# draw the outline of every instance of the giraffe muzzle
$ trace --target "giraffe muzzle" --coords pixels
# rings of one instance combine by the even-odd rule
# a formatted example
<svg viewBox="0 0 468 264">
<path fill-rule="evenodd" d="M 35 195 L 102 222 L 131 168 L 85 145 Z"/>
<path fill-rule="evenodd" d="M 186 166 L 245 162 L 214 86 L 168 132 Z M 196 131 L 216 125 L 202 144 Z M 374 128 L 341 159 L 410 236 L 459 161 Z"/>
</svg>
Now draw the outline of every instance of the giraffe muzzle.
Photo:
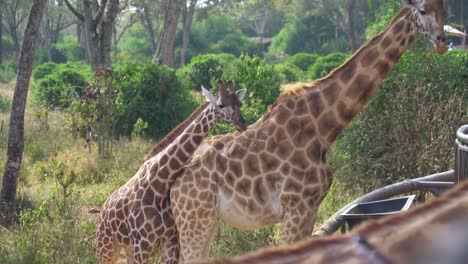
<svg viewBox="0 0 468 264">
<path fill-rule="evenodd" d="M 447 50 L 447 46 L 445 42 L 445 36 L 441 34 L 442 35 L 437 35 L 434 41 L 433 42 L 433 49 L 436 53 L 441 54 L 445 53 Z"/>
</svg>

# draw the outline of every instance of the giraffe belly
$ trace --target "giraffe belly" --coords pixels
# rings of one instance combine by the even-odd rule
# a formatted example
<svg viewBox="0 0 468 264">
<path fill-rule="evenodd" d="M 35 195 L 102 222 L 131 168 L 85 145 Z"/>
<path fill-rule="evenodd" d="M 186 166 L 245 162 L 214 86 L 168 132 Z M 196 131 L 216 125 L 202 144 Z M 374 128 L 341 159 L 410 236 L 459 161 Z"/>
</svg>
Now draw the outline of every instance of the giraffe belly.
<svg viewBox="0 0 468 264">
<path fill-rule="evenodd" d="M 256 213 L 249 213 L 248 208 L 243 207 L 233 201 L 233 198 L 228 198 L 221 189 L 218 193 L 219 201 L 219 215 L 223 222 L 240 229 L 247 230 L 252 230 L 262 228 L 280 222 L 283 213 L 283 209 L 279 200 L 277 192 L 272 192 L 269 200 L 265 206 L 256 208 L 252 211 Z"/>
</svg>

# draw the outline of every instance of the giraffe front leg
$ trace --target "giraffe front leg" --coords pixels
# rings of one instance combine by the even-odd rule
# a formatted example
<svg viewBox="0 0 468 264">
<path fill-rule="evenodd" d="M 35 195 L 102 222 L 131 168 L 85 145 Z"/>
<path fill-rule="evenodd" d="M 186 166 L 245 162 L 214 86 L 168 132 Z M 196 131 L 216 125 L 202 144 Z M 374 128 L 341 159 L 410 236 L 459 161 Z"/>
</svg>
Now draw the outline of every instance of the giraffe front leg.
<svg viewBox="0 0 468 264">
<path fill-rule="evenodd" d="M 174 232 L 172 236 L 167 240 L 164 246 L 163 262 L 166 264 L 177 264 L 179 260 L 180 248 L 179 244 L 178 233 Z"/>
<path fill-rule="evenodd" d="M 116 263 L 119 256 L 120 250 L 121 247 L 114 237 L 110 228 L 103 219 L 97 225 L 96 237 L 97 247 L 98 262 L 101 264 L 112 264 Z"/>
<path fill-rule="evenodd" d="M 172 186 L 171 193 L 171 204 L 173 215 L 175 219 L 179 239 L 180 251 L 180 262 L 183 263 L 189 261 L 204 259 L 208 256 L 208 251 L 210 243 L 218 228 L 217 205 L 214 193 L 208 189 L 201 192 L 193 188 L 188 191 L 182 192 L 187 187 L 175 185 Z"/>
<path fill-rule="evenodd" d="M 315 220 L 316 212 L 302 211 L 296 208 L 289 209 L 288 207 L 284 212 L 282 224 L 283 224 L 280 236 L 280 244 L 288 244 L 308 238 L 311 235 Z"/>
</svg>

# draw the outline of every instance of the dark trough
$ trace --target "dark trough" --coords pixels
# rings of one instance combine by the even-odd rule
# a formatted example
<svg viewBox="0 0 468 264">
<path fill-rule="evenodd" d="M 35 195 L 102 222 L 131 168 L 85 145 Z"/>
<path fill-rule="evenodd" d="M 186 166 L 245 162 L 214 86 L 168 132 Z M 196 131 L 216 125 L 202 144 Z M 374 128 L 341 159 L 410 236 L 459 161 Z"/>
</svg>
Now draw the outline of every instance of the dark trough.
<svg viewBox="0 0 468 264">
<path fill-rule="evenodd" d="M 406 211 L 411 205 L 414 199 L 415 195 L 407 196 L 396 198 L 356 204 L 352 206 L 341 214 L 341 216 L 345 221 L 348 225 L 350 229 L 364 221 L 369 219 L 373 219 L 389 215 L 396 214 L 400 212 Z M 343 232 L 346 226 L 342 226 L 342 230 Z"/>
</svg>

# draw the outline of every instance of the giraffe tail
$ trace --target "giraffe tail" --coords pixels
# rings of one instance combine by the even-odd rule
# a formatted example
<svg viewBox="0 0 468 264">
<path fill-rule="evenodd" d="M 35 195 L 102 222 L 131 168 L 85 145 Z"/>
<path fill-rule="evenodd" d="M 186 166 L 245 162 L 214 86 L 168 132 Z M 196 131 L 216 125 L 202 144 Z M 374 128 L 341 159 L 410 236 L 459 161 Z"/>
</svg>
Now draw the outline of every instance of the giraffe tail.
<svg viewBox="0 0 468 264">
<path fill-rule="evenodd" d="M 97 208 L 92 208 L 88 210 L 88 213 L 91 214 L 97 214 L 101 212 L 101 210 Z"/>
</svg>

